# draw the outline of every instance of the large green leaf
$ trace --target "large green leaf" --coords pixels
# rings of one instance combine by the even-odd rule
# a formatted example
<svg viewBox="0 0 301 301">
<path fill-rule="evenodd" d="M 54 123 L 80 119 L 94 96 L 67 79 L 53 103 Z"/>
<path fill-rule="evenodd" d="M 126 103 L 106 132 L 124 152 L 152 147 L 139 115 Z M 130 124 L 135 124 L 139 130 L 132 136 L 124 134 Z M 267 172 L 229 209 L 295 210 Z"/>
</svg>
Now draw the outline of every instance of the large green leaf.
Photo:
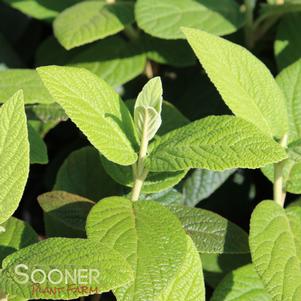
<svg viewBox="0 0 301 301">
<path fill-rule="evenodd" d="M 251 122 L 268 135 L 272 135 L 280 138 L 287 132 L 288 124 L 285 102 L 283 95 L 267 67 L 247 50 L 231 42 L 199 30 L 187 28 L 183 30 L 189 42 L 207 73 L 209 77 L 214 84 L 228 106 L 236 115 Z"/>
<path fill-rule="evenodd" d="M 131 267 L 120 254 L 116 250 L 96 241 L 83 239 L 51 238 L 28 247 L 17 252 L 6 258 L 3 263 L 3 268 L 0 273 L 0 289 L 5 290 L 8 294 L 17 295 L 24 298 L 33 299 L 49 298 L 54 299 L 75 299 L 80 296 L 84 296 L 95 294 L 97 288 L 98 293 L 104 292 L 124 285 L 133 279 L 133 275 Z M 51 282 L 48 277 L 44 277 L 42 272 L 35 272 L 33 278 L 26 279 L 23 273 L 30 274 L 39 267 L 47 275 L 54 270 L 60 271 L 50 274 Z M 19 264 L 26 265 L 28 269 L 24 268 L 16 270 L 22 275 L 15 273 L 15 269 Z M 83 290 L 79 288 L 84 284 L 94 290 L 92 293 L 89 289 Z M 34 279 L 40 282 L 39 289 L 34 289 Z M 88 272 L 93 269 L 95 276 L 90 278 Z M 81 268 L 85 270 L 83 278 L 78 272 Z M 67 270 L 72 277 L 64 277 Z M 54 290 L 59 287 L 63 288 L 60 290 Z M 98 270 L 98 277 L 95 275 Z"/>
<path fill-rule="evenodd" d="M 278 26 L 276 38 L 275 45 L 274 44 L 276 58 L 279 69 L 285 68 L 296 61 L 301 57 L 300 52 L 301 54 L 301 42 L 298 33 L 297 28 L 300 28 L 301 24 L 301 13 L 296 13 L 294 14 L 290 14 L 284 17 L 281 21 Z"/>
<path fill-rule="evenodd" d="M 19 1 L 13 0 L 4 0 L 5 3 L 10 4 L 14 8 L 20 11 L 25 14 L 41 20 L 51 20 L 58 15 L 59 12 L 72 5 L 82 0 L 17 0 Z"/>
<path fill-rule="evenodd" d="M 87 224 L 87 234 L 89 239 L 101 241 L 111 246 L 115 246 L 118 251 L 125 256 L 132 267 L 134 271 L 134 282 L 115 291 L 118 300 L 138 301 L 147 300 L 154 300 L 166 289 L 177 274 L 182 265 L 185 258 L 187 247 L 187 240 L 186 235 L 179 221 L 168 209 L 157 203 L 150 201 L 132 202 L 126 198 L 116 197 L 111 197 L 101 201 L 93 208 L 88 217 Z"/>
<path fill-rule="evenodd" d="M 0 103 L 4 102 L 20 89 L 22 89 L 24 93 L 24 101 L 26 104 L 39 103 L 51 103 L 54 101 L 45 88 L 42 83 L 41 80 L 35 70 L 29 69 L 10 69 L 8 70 L 0 71 Z"/>
<path fill-rule="evenodd" d="M 205 291 L 201 260 L 196 248 L 192 240 L 187 236 L 187 250 L 186 257 L 176 277 L 172 280 L 167 288 L 162 292 L 160 296 L 157 300 L 160 301 L 200 301 L 205 301 Z"/>
<path fill-rule="evenodd" d="M 257 168 L 273 162 L 281 161 L 287 157 L 283 148 L 277 143 L 264 134 L 252 124 L 242 119 L 231 116 L 210 116 L 173 131 L 165 135 L 158 139 L 151 145 L 150 154 L 146 161 L 146 166 L 152 171 L 171 171 L 182 170 L 190 168 L 202 168 L 214 170 L 222 170 L 239 167 L 250 168 Z"/>
<path fill-rule="evenodd" d="M 277 76 L 276 80 L 278 84 L 284 93 L 285 97 L 288 116 L 289 128 L 288 134 L 289 142 L 291 142 L 301 138 L 301 121 L 299 117 L 301 113 L 301 60 L 300 60 L 286 68 Z"/>
<path fill-rule="evenodd" d="M 126 25 L 134 22 L 133 5 L 131 2 L 121 2 L 110 5 L 103 1 L 84 1 L 69 8 L 62 12 L 56 19 L 54 23 L 54 33 L 58 40 L 66 49 L 70 49 L 82 45 L 98 40 L 122 31 Z"/>
<path fill-rule="evenodd" d="M 78 67 L 82 67 L 87 69 L 94 73 L 112 85 L 115 86 L 121 85 L 131 80 L 143 72 L 146 61 L 146 57 L 140 46 L 133 42 L 128 42 L 121 38 L 114 36 L 98 42 L 85 49 L 81 50 L 78 54 L 73 56 L 71 60 L 67 61 L 67 65 L 72 65 Z"/>
<path fill-rule="evenodd" d="M 29 145 L 25 111 L 22 91 L 19 91 L 0 108 L 0 224 L 6 221 L 14 212 L 17 208 L 23 194 L 29 171 Z"/>
<path fill-rule="evenodd" d="M 50 93 L 63 108 L 67 114 L 72 120 L 83 132 L 94 146 L 107 158 L 112 161 L 121 165 L 132 165 L 137 159 L 137 155 L 134 150 L 132 143 L 135 143 L 133 124 L 131 116 L 126 107 L 117 94 L 108 84 L 88 71 L 80 68 L 66 67 L 50 66 L 48 67 L 39 67 L 38 71 L 45 85 Z"/>
<path fill-rule="evenodd" d="M 185 201 L 185 205 L 192 207 L 196 206 L 199 202 L 208 197 L 224 183 L 236 170 L 227 170 L 220 172 L 203 169 L 197 169 L 188 177 L 183 186 L 183 193 Z"/>
<path fill-rule="evenodd" d="M 249 253 L 248 236 L 242 229 L 217 214 L 203 209 L 184 207 L 185 206 L 170 205 L 168 207 L 180 220 L 186 233 L 190 235 L 200 253 L 216 253 L 220 254 L 224 253 L 233 254 Z"/>
<path fill-rule="evenodd" d="M 140 196 L 140 200 L 150 200 L 158 202 L 161 204 L 166 205 L 183 205 L 184 201 L 183 195 L 175 189 L 173 188 L 159 192 L 150 194 L 141 194 Z"/>
<path fill-rule="evenodd" d="M 47 148 L 45 143 L 36 130 L 28 123 L 28 135 L 30 146 L 30 163 L 32 164 L 36 163 L 41 164 L 46 164 L 48 163 L 48 159 Z"/>
<path fill-rule="evenodd" d="M 271 297 L 265 290 L 261 280 L 254 269 L 253 265 L 251 264 L 240 268 L 234 271 L 229 273 L 221 282 L 216 289 L 210 301 L 268 301 L 272 301 Z"/>
<path fill-rule="evenodd" d="M 286 208 L 286 214 L 289 220 L 290 225 L 294 238 L 297 254 L 298 257 L 300 262 L 301 262 L 301 207 L 297 206 L 293 206 Z"/>
<path fill-rule="evenodd" d="M 48 237 L 60 236 L 69 237 L 86 237 L 85 229 L 86 221 L 88 214 L 95 203 L 81 196 L 61 191 L 54 191 L 52 192 L 44 193 L 38 197 L 38 201 L 44 212 L 44 217 L 46 232 Z"/>
<path fill-rule="evenodd" d="M 191 0 L 155 0 L 151 1 L 147 0 L 138 0 L 136 4 L 135 11 L 138 26 L 150 35 L 165 39 L 178 39 L 185 38 L 180 29 L 183 25 L 184 26 L 202 29 L 215 34 L 222 35 L 228 34 L 236 31 L 243 24 L 243 16 L 236 1 L 230 0 L 224 0 L 223 5 L 220 5 L 220 0 L 213 0 L 209 1 L 205 0 L 199 0 L 195 1 Z"/>
<path fill-rule="evenodd" d="M 270 201 L 264 201 L 257 206 L 252 215 L 250 229 L 250 246 L 253 262 L 256 270 L 263 282 L 265 288 L 271 296 L 273 301 L 287 300 L 296 301 L 301 299 L 301 277 L 300 262 L 297 256 L 297 251 L 291 226 L 287 215 L 284 209 L 274 202 Z"/>
<path fill-rule="evenodd" d="M 94 148 L 90 146 L 87 146 L 71 153 L 65 160 L 58 172 L 55 183 L 54 190 L 61 190 L 80 195 L 96 201 L 100 200 L 101 198 L 116 194 L 121 187 L 113 181 L 106 173 L 102 165 L 99 152 Z"/>
<path fill-rule="evenodd" d="M 37 242 L 39 237 L 37 235 L 30 225 L 16 218 L 10 217 L 5 223 L 0 225 L 6 230 L 2 233 L 0 233 L 0 266 L 3 259 L 12 253 L 20 249 Z"/>
</svg>

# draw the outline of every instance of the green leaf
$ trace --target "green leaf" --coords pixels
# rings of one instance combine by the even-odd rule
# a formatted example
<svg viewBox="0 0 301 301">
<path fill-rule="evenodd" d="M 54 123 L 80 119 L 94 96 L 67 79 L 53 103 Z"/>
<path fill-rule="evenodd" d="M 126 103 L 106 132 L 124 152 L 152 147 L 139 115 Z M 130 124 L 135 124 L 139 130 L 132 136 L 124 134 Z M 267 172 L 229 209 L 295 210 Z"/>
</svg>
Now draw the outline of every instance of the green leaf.
<svg viewBox="0 0 301 301">
<path fill-rule="evenodd" d="M 51 20 L 58 15 L 59 12 L 72 5 L 82 0 L 22 0 L 18 1 L 12 0 L 4 0 L 5 3 L 10 4 L 14 8 L 29 16 L 33 17 L 40 20 Z"/>
<path fill-rule="evenodd" d="M 88 146 L 75 151 L 70 154 L 61 166 L 57 175 L 54 190 L 61 190 L 80 195 L 88 198 L 97 201 L 104 197 L 111 195 L 117 192 L 120 188 L 106 173 L 102 165 L 99 152 L 92 147 Z"/>
<path fill-rule="evenodd" d="M 285 97 L 288 116 L 289 128 L 288 134 L 289 142 L 291 142 L 300 138 L 301 138 L 301 122 L 298 116 L 300 116 L 301 112 L 301 60 L 300 60 L 286 68 L 277 76 L 276 80 L 278 84 L 284 93 Z"/>
<path fill-rule="evenodd" d="M 187 244 L 187 239 L 179 221 L 168 209 L 155 202 L 150 201 L 132 202 L 126 198 L 116 197 L 112 197 L 103 200 L 94 206 L 88 217 L 87 224 L 87 234 L 89 239 L 101 241 L 111 246 L 115 246 L 118 251 L 125 256 L 132 267 L 134 271 L 134 282 L 115 291 L 115 294 L 118 300 L 154 300 L 166 289 L 177 274 L 186 256 Z"/>
<path fill-rule="evenodd" d="M 37 235 L 30 225 L 16 218 L 10 217 L 6 222 L 0 225 L 6 230 L 2 233 L 0 233 L 0 265 L 4 258 L 18 250 L 37 242 L 39 237 Z"/>
<path fill-rule="evenodd" d="M 201 260 L 196 248 L 191 239 L 187 235 L 187 250 L 186 257 L 178 273 L 174 279 L 170 283 L 167 289 L 162 293 L 158 299 L 158 301 L 194 301 L 196 300 L 201 301 L 205 301 L 205 291 Z"/>
<path fill-rule="evenodd" d="M 135 142 L 133 124 L 132 118 L 126 107 L 117 94 L 110 86 L 90 72 L 81 68 L 66 67 L 50 66 L 38 68 L 38 72 L 50 93 L 63 108 L 67 114 L 72 120 L 83 132 L 94 146 L 108 159 L 121 165 L 131 165 L 138 159 L 133 146 Z M 108 145 L 108 138 L 110 142 Z"/>
<path fill-rule="evenodd" d="M 247 50 L 238 45 L 226 40 L 198 30 L 187 28 L 183 30 L 189 42 L 207 73 L 226 103 L 235 115 L 253 123 L 266 134 L 275 136 L 281 138 L 287 131 L 288 123 L 284 97 L 267 67 Z"/>
<path fill-rule="evenodd" d="M 301 299 L 301 280 L 300 261 L 298 260 L 296 246 L 294 241 L 294 237 L 290 223 L 284 209 L 274 202 L 270 201 L 264 201 L 257 206 L 252 215 L 250 229 L 250 248 L 255 269 L 262 280 L 266 290 L 271 296 L 273 301 L 287 300 L 296 301 Z"/>
<path fill-rule="evenodd" d="M 120 254 L 115 250 L 99 242 L 83 239 L 51 238 L 30 246 L 15 253 L 6 258 L 3 263 L 3 269 L 0 273 L 0 288 L 11 294 L 30 299 L 75 299 L 81 296 L 87 296 L 95 293 L 96 288 L 100 294 L 101 293 L 124 285 L 133 279 L 133 274 L 130 266 Z M 42 272 L 34 274 L 37 280 L 42 282 L 37 290 L 33 289 L 34 282 L 30 277 L 26 283 L 21 284 L 20 281 L 26 282 L 25 276 L 15 273 L 15 269 L 18 264 L 27 265 L 28 271 L 23 268 L 17 271 L 22 273 L 31 274 L 35 269 L 40 268 L 48 275 L 52 270 L 57 269 L 64 275 L 61 278 L 59 272 L 51 273 L 51 282 L 47 277 L 44 281 Z M 88 290 L 80 290 L 83 283 L 94 289 L 94 293 Z M 94 276 L 89 279 L 88 271 L 94 269 Z M 79 269 L 84 269 L 84 276 L 80 277 L 78 273 Z M 67 270 L 72 277 L 64 278 Z M 62 290 L 53 292 L 56 287 L 62 287 Z M 96 277 L 96 270 L 98 271 L 100 277 Z M 68 290 L 68 287 L 72 287 L 76 289 Z"/>
<path fill-rule="evenodd" d="M 289 220 L 290 225 L 294 238 L 297 254 L 298 257 L 300 262 L 301 262 L 301 207 L 295 206 L 290 207 L 286 208 L 286 214 Z"/>
<path fill-rule="evenodd" d="M 179 183 L 185 176 L 188 170 L 180 170 L 182 171 L 170 172 L 150 172 L 147 177 L 142 188 L 142 193 L 153 193 L 162 191 L 172 187 Z M 129 187 L 133 187 L 134 183 L 133 176 L 133 172 L 131 167 L 117 165 L 109 161 L 103 157 L 101 157 L 102 164 L 106 172 L 118 183 L 125 186 Z"/>
<path fill-rule="evenodd" d="M 112 85 L 115 86 L 121 85 L 131 80 L 141 74 L 144 70 L 146 62 L 146 56 L 140 48 L 140 46 L 133 42 L 128 42 L 121 38 L 116 36 L 110 37 L 96 43 L 85 49 L 81 50 L 78 54 L 74 55 L 72 59 L 68 60 L 66 64 L 72 66 L 86 68 L 100 77 Z"/>
<path fill-rule="evenodd" d="M 199 202 L 207 198 L 225 182 L 236 170 L 228 170 L 220 172 L 212 171 L 204 169 L 196 169 L 191 175 L 185 182 L 183 186 L 183 193 L 185 201 L 185 205 L 192 207 L 196 206 Z"/>
<path fill-rule="evenodd" d="M 301 140 L 297 140 L 297 141 L 290 143 L 288 147 L 287 151 L 289 158 L 282 162 L 282 173 L 284 185 L 284 189 L 285 191 L 298 194 L 301 193 Z M 269 165 L 262 168 L 262 171 L 269 180 L 274 183 L 274 165 Z"/>
<path fill-rule="evenodd" d="M 79 46 L 98 40 L 117 33 L 123 30 L 126 26 L 134 21 L 133 4 L 129 2 L 122 2 L 109 5 L 102 1 L 84 1 L 73 6 L 65 10 L 58 16 L 54 22 L 54 34 L 59 41 L 66 49 L 70 49 Z"/>
<path fill-rule="evenodd" d="M 22 89 L 24 93 L 24 101 L 26 104 L 39 103 L 51 103 L 54 101 L 45 88 L 42 83 L 41 80 L 35 70 L 29 69 L 8 69 L 10 70 L 0 71 L 0 103 L 4 102 L 19 90 Z"/>
<path fill-rule="evenodd" d="M 274 48 L 276 59 L 279 69 L 282 69 L 290 65 L 299 59 L 300 59 L 301 46 L 301 42 L 296 28 L 300 28 L 301 24 L 301 13 L 296 13 L 294 14 L 290 14 L 284 17 L 280 22 L 278 26 L 276 38 Z"/>
<path fill-rule="evenodd" d="M 221 301 L 219 300 L 228 301 L 272 301 L 271 297 L 265 290 L 261 280 L 255 271 L 253 266 L 251 264 L 240 268 L 228 274 L 221 282 L 216 289 L 210 301 Z"/>
<path fill-rule="evenodd" d="M 26 183 L 29 171 L 29 148 L 26 118 L 24 107 L 23 95 L 22 91 L 19 91 L 10 98 L 0 109 L 0 192 L 0 224 L 6 221 L 14 212 L 17 208 L 21 199 Z"/>
<path fill-rule="evenodd" d="M 203 209 L 195 208 L 191 208 L 183 206 L 172 205 L 168 207 L 178 218 L 181 222 L 186 233 L 191 236 L 197 248 L 199 253 L 216 253 L 220 254 L 223 253 L 234 254 L 249 253 L 248 238 L 247 233 L 237 226 L 217 214 Z"/>
<path fill-rule="evenodd" d="M 144 136 L 149 141 L 154 137 L 161 125 L 162 121 L 161 116 L 163 96 L 163 90 L 161 81 L 160 77 L 156 77 L 148 81 L 139 94 L 136 101 L 134 111 L 134 119 L 137 131 L 140 139 Z"/>
<path fill-rule="evenodd" d="M 191 0 L 155 0 L 151 1 L 147 0 L 138 0 L 135 9 L 136 18 L 139 27 L 149 34 L 156 37 L 164 39 L 183 39 L 184 37 L 180 29 L 183 26 L 198 28 L 219 35 L 229 34 L 236 31 L 243 23 L 243 15 L 240 11 L 239 6 L 235 1 L 229 0 L 225 0 L 222 6 L 218 0 L 205 1 L 207 0 L 199 0 L 195 1 Z"/>
<path fill-rule="evenodd" d="M 46 232 L 48 237 L 58 236 L 71 237 L 85 237 L 86 235 L 85 230 L 86 220 L 89 213 L 91 209 L 95 203 L 83 197 L 77 195 L 62 191 L 55 191 L 51 192 L 45 193 L 38 197 L 38 201 L 44 212 L 44 216 Z"/>
<path fill-rule="evenodd" d="M 150 171 L 171 171 L 182 170 L 190 168 L 203 168 L 213 170 L 222 170 L 239 167 L 246 168 L 257 168 L 267 164 L 285 159 L 287 156 L 283 148 L 277 143 L 268 137 L 250 123 L 242 119 L 231 116 L 212 116 L 193 122 L 188 125 L 167 134 L 158 139 L 151 145 L 150 154 L 146 161 L 146 165 Z"/>
<path fill-rule="evenodd" d="M 28 135 L 30 146 L 30 163 L 33 164 L 37 163 L 40 164 L 46 164 L 48 163 L 48 159 L 47 148 L 45 143 L 34 128 L 28 123 L 27 125 L 28 129 Z"/>
<path fill-rule="evenodd" d="M 148 35 L 143 35 L 141 39 L 141 43 L 142 43 L 147 55 L 149 59 L 160 64 L 170 65 L 176 67 L 185 67 L 195 65 L 196 59 L 191 49 L 186 41 L 182 40 L 167 40 L 155 38 Z"/>
</svg>

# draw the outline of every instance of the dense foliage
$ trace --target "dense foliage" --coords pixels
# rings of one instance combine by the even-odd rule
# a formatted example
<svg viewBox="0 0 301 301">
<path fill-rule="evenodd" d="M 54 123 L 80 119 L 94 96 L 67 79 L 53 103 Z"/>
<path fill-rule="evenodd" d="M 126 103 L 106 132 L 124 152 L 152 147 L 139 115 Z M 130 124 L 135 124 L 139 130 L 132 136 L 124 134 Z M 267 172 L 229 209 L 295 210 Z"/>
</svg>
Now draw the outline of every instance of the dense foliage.
<svg viewBox="0 0 301 301">
<path fill-rule="evenodd" d="M 301 182 L 301 39 L 298 31 L 301 25 L 301 0 L 295 0 L 135 0 L 0 0 L 0 300 L 58 299 L 65 300 L 90 298 L 96 300 L 141 301 L 301 301 L 301 296 Z"/>
</svg>

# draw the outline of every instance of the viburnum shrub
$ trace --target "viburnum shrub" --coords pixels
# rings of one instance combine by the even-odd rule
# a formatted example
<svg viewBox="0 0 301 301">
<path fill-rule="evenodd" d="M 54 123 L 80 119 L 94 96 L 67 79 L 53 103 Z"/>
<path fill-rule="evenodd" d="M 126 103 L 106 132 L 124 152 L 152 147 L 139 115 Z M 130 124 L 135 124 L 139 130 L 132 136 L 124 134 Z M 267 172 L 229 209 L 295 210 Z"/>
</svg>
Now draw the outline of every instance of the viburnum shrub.
<svg viewBox="0 0 301 301">
<path fill-rule="evenodd" d="M 0 301 L 40 299 L 68 300 L 90 298 L 94 300 L 143 301 L 301 301 L 301 202 L 292 196 L 301 194 L 301 78 L 300 41 L 296 31 L 301 22 L 301 1 L 258 1 L 247 0 L 243 3 L 232 0 L 139 0 L 135 1 L 23 0 L 19 1 L 3 0 L 4 15 L 15 14 L 11 7 L 39 20 L 30 27 L 45 31 L 48 36 L 37 49 L 33 67 L 31 55 L 14 52 L 2 32 L 0 11 L 0 57 L 4 62 L 0 75 L 0 195 Z M 259 51 L 277 23 L 275 51 L 279 73 L 275 79 L 268 67 L 273 64 L 264 56 L 265 64 L 251 52 Z M 233 202 L 226 204 L 230 198 L 237 198 L 243 207 L 250 206 L 252 211 L 249 229 Z M 183 112 L 190 114 L 191 121 L 170 102 L 163 100 L 181 94 Z M 238 216 L 239 226 L 222 216 L 222 204 Z M 18 25 L 32 20 L 17 13 Z M 198 102 L 190 98 L 199 97 L 196 91 L 207 97 Z M 220 203 L 211 197 L 219 191 Z M 54 36 L 49 36 L 49 24 L 53 27 Z M 272 184 L 259 175 L 258 168 Z M 44 227 L 40 227 L 42 207 Z M 27 205 L 27 198 L 38 200 Z M 28 59 L 25 63 L 19 58 L 20 54 Z M 229 40 L 218 36 L 230 35 Z"/>
</svg>

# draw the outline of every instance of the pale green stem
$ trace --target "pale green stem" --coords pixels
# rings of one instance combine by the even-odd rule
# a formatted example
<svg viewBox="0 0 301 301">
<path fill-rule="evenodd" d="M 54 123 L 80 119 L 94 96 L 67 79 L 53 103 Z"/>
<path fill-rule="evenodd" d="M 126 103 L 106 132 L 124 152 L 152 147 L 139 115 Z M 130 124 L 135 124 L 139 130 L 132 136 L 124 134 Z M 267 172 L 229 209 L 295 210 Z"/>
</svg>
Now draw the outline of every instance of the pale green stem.
<svg viewBox="0 0 301 301">
<path fill-rule="evenodd" d="M 139 155 L 137 163 L 133 167 L 134 184 L 132 192 L 132 201 L 138 201 L 140 196 L 143 185 L 148 173 L 149 172 L 145 169 L 144 162 L 147 155 L 148 145 L 148 141 L 147 130 L 146 126 L 148 123 L 147 116 L 146 114 L 146 119 L 144 123 L 143 131 L 140 143 L 140 148 Z"/>
<path fill-rule="evenodd" d="M 280 206 L 284 207 L 285 197 L 285 192 L 283 189 L 284 184 L 283 181 L 283 161 L 279 162 L 274 164 L 274 201 L 280 205 Z M 280 142 L 281 146 L 285 147 L 287 146 L 288 134 L 284 135 Z"/>
</svg>

